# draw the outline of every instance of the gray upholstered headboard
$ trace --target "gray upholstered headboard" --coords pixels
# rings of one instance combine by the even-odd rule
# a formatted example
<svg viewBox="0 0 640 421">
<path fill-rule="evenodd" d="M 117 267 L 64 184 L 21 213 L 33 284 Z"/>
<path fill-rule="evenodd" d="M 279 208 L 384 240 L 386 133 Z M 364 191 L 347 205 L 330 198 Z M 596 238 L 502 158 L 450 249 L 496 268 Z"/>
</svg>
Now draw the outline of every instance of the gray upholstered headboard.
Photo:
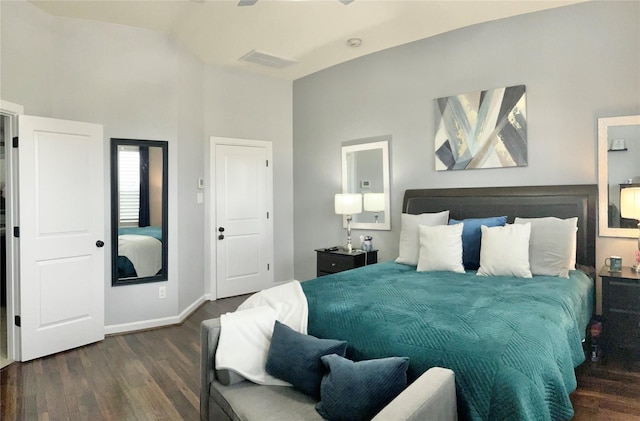
<svg viewBox="0 0 640 421">
<path fill-rule="evenodd" d="M 450 210 L 450 218 L 459 219 L 507 215 L 509 223 L 512 223 L 515 217 L 541 217 L 554 216 L 560 218 L 578 217 L 577 248 L 577 264 L 595 267 L 595 252 L 597 196 L 598 197 L 597 185 L 560 185 L 556 186 L 469 188 L 449 189 L 415 189 L 406 191 L 403 202 L 403 212 L 413 214 Z"/>
</svg>

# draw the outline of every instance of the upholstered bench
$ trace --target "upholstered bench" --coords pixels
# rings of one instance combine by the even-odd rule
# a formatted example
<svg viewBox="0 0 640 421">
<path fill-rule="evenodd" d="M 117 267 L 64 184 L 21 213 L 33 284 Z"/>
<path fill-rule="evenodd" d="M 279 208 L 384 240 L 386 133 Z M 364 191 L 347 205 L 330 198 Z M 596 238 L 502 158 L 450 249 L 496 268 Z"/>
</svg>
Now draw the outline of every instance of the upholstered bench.
<svg viewBox="0 0 640 421">
<path fill-rule="evenodd" d="M 201 420 L 267 421 L 300 420 L 323 420 L 315 409 L 317 401 L 292 387 L 259 385 L 245 380 L 231 372 L 224 370 L 216 370 L 214 365 L 220 330 L 220 319 L 210 319 L 201 323 L 201 373 L 200 412 Z M 376 421 L 435 420 L 440 421 L 457 420 L 456 394 L 454 373 L 448 369 L 433 367 L 422 375 L 376 415 Z"/>
</svg>

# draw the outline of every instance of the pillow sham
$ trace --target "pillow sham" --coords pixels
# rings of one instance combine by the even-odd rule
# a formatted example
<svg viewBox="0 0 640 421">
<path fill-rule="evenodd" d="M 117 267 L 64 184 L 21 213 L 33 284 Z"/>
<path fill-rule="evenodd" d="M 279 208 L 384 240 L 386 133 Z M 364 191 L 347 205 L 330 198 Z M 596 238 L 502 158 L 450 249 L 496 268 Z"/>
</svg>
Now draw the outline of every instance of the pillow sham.
<svg viewBox="0 0 640 421">
<path fill-rule="evenodd" d="M 569 270 L 575 269 L 575 263 L 572 267 L 572 260 L 575 262 L 577 222 L 577 217 L 564 219 L 554 217 L 532 218 L 521 218 L 517 217 L 513 223 L 518 224 L 531 223 L 531 232 L 529 246 L 529 261 L 532 274 L 554 276 L 569 278 Z"/>
<path fill-rule="evenodd" d="M 326 419 L 333 421 L 350 421 L 369 420 L 381 410 L 406 388 L 407 384 L 406 372 L 409 364 L 409 358 L 403 357 L 392 357 L 366 361 L 354 362 L 336 355 L 327 355 L 320 358 L 328 371 L 322 379 L 321 390 L 321 400 L 316 406 L 317 412 Z"/>
<path fill-rule="evenodd" d="M 450 219 L 449 224 L 451 225 L 460 223 L 464 223 L 462 234 L 463 254 L 463 265 L 466 270 L 477 270 L 480 264 L 481 236 L 481 226 L 484 225 L 488 227 L 500 226 L 504 226 L 507 220 L 507 216 L 495 216 L 497 217 L 477 218 L 470 218 L 462 220 Z"/>
<path fill-rule="evenodd" d="M 463 223 L 452 225 L 429 226 L 419 225 L 420 239 L 420 245 L 419 258 L 417 266 L 417 271 L 421 272 L 426 271 L 448 271 L 460 273 L 465 273 L 463 265 L 462 256 L 463 251 L 462 244 L 462 239 Z"/>
<path fill-rule="evenodd" d="M 500 227 L 493 227 L 481 226 L 482 240 L 482 246 L 480 252 L 480 266 L 476 275 L 485 276 L 512 276 L 526 278 L 532 278 L 529 262 L 529 243 L 531 228 L 531 223 L 525 224 L 510 224 Z"/>
<path fill-rule="evenodd" d="M 417 265 L 419 257 L 419 225 L 429 226 L 442 225 L 446 225 L 449 218 L 449 210 L 436 213 L 426 213 L 414 215 L 403 213 L 401 216 L 401 229 L 399 245 L 399 255 L 394 262 L 410 265 Z"/>
<path fill-rule="evenodd" d="M 304 393 L 313 397 L 317 400 L 320 399 L 320 387 L 324 372 L 324 367 L 320 358 L 325 355 L 332 354 L 345 355 L 347 342 L 330 339 L 322 339 L 300 333 L 283 324 L 276 320 L 265 367 L 267 373 L 279 379 L 286 381 Z"/>
</svg>

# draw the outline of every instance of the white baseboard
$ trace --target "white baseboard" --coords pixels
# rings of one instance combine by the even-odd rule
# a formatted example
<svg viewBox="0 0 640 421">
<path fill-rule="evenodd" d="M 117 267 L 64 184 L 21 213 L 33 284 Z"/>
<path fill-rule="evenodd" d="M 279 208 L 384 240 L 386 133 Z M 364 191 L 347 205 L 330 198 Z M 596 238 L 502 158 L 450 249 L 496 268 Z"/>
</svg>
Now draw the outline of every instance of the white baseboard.
<svg viewBox="0 0 640 421">
<path fill-rule="evenodd" d="M 109 335 L 127 333 L 161 327 L 169 326 L 182 323 L 185 320 L 203 303 L 209 299 L 204 295 L 197 299 L 178 315 L 167 317 L 136 322 L 125 323 L 121 324 L 105 326 L 105 335 Z"/>
<path fill-rule="evenodd" d="M 206 293 L 203 298 L 207 301 L 215 301 L 218 299 L 214 293 Z M 289 279 L 291 280 L 279 281 L 274 281 L 272 285 L 272 286 L 276 286 L 295 281 L 295 279 Z"/>
<path fill-rule="evenodd" d="M 212 301 L 216 300 L 214 294 L 208 293 L 200 297 L 196 300 L 178 315 L 174 316 L 127 323 L 105 326 L 105 335 L 109 335 L 127 333 L 143 330 L 169 326 L 182 323 L 185 320 L 206 301 Z M 274 286 L 283 284 L 294 281 L 294 279 L 277 282 L 274 282 Z"/>
<path fill-rule="evenodd" d="M 285 284 L 290 282 L 297 281 L 294 279 L 289 279 L 291 280 L 287 280 L 278 282 L 274 282 L 274 285 L 278 285 Z"/>
</svg>

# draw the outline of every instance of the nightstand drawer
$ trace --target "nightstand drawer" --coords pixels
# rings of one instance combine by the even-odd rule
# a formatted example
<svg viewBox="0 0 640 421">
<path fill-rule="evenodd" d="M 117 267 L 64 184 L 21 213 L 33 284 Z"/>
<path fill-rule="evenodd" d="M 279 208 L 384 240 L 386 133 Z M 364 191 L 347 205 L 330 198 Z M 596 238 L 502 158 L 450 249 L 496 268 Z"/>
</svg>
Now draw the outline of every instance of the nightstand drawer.
<svg viewBox="0 0 640 421">
<path fill-rule="evenodd" d="M 617 280 L 614 278 L 605 278 L 604 281 L 605 284 L 603 288 L 603 301 L 607 309 L 603 308 L 603 312 L 610 309 L 627 310 L 635 311 L 640 315 L 640 282 L 627 280 Z"/>
<path fill-rule="evenodd" d="M 605 329 L 607 337 L 615 344 L 623 348 L 627 348 L 640 349 L 640 312 L 627 312 L 617 311 L 605 311 Z"/>
<path fill-rule="evenodd" d="M 346 255 L 335 254 L 327 253 L 319 253 L 317 256 L 317 270 L 320 272 L 335 273 L 355 268 L 356 266 L 354 257 Z M 364 254 L 362 257 L 364 258 Z"/>
<path fill-rule="evenodd" d="M 355 250 L 348 252 L 341 248 L 336 248 L 332 249 L 317 249 L 317 275 L 318 277 L 348 270 L 364 266 L 377 263 L 377 250 L 373 250 L 369 252 L 364 252 L 360 250 Z"/>
</svg>

